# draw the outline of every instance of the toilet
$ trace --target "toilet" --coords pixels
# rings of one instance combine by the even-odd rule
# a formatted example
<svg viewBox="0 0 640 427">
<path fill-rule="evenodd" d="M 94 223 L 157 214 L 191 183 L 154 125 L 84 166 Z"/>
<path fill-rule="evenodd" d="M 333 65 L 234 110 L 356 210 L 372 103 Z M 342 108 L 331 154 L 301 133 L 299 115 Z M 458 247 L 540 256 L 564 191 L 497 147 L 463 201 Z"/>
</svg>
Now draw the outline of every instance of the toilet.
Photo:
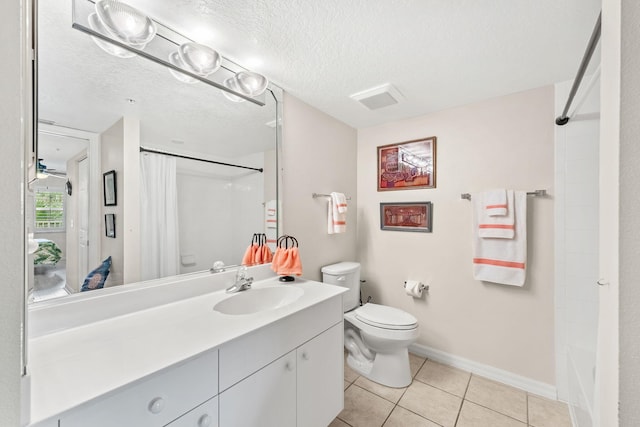
<svg viewBox="0 0 640 427">
<path fill-rule="evenodd" d="M 412 380 L 409 364 L 408 348 L 418 337 L 418 328 L 417 319 L 405 311 L 392 307 L 370 303 L 360 306 L 360 264 L 355 262 L 342 262 L 322 267 L 323 282 L 348 288 L 348 292 L 343 295 L 344 327 L 344 345 L 348 352 L 347 364 L 359 374 L 373 381 L 386 386 L 399 388 L 408 386 Z"/>
</svg>

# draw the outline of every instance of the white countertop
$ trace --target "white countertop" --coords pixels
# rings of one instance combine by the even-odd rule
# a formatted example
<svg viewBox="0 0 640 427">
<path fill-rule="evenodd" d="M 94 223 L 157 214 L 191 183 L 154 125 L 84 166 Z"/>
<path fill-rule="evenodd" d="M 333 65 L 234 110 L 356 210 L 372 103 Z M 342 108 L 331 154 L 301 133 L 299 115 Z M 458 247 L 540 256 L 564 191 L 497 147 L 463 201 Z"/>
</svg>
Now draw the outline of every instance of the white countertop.
<svg viewBox="0 0 640 427">
<path fill-rule="evenodd" d="M 291 286 L 303 289 L 305 293 L 299 299 L 283 307 L 246 315 L 224 315 L 212 309 L 216 303 L 233 295 L 220 290 L 132 312 L 31 338 L 29 342 L 29 359 L 28 368 L 31 384 L 31 423 L 41 421 L 179 362 L 183 361 L 292 314 L 345 292 L 345 288 L 299 279 L 289 284 L 283 284 L 274 278 L 254 282 L 253 287 Z"/>
</svg>

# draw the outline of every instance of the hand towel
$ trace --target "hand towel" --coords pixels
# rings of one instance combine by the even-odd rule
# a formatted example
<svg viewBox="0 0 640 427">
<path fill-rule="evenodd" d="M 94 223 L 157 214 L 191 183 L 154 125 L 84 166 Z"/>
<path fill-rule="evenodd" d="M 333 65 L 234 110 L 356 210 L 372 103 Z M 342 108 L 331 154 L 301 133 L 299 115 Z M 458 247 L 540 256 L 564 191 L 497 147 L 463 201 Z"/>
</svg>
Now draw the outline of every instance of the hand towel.
<svg viewBox="0 0 640 427">
<path fill-rule="evenodd" d="M 342 233 L 346 232 L 346 212 L 340 213 L 338 208 L 332 197 L 330 197 L 328 203 L 328 209 L 327 218 L 328 216 L 327 230 L 328 234 L 335 234 Z"/>
<path fill-rule="evenodd" d="M 276 246 L 276 249 L 273 255 L 271 262 L 271 268 L 276 274 L 280 266 L 284 249 L 279 247 L 280 246 Z"/>
<path fill-rule="evenodd" d="M 293 275 L 302 276 L 302 266 L 301 261 L 299 255 L 299 251 L 297 247 L 284 249 L 282 257 L 283 261 L 279 263 L 279 265 L 276 271 L 277 275 Z"/>
<path fill-rule="evenodd" d="M 482 217 L 484 206 L 480 197 L 473 196 L 472 201 L 474 211 L 473 220 L 473 246 L 474 250 L 473 267 L 473 279 L 509 285 L 523 286 L 526 278 L 527 245 L 526 234 L 526 192 L 516 191 L 514 195 L 514 210 L 515 231 L 513 239 L 501 239 L 483 238 L 479 237 L 478 219 Z"/>
<path fill-rule="evenodd" d="M 348 208 L 346 197 L 343 193 L 333 192 L 330 195 L 334 204 L 337 209 L 338 213 L 346 213 Z"/>
<path fill-rule="evenodd" d="M 254 265 L 255 263 L 255 252 L 257 251 L 258 247 L 257 245 L 252 243 L 246 250 L 242 260 L 242 265 Z"/>
<path fill-rule="evenodd" d="M 513 239 L 515 234 L 514 211 L 514 190 L 506 190 L 506 207 L 507 214 L 503 216 L 489 216 L 486 208 L 487 204 L 487 199 L 490 192 L 484 192 L 473 196 L 473 200 L 476 200 L 482 206 L 478 213 L 479 222 L 478 225 L 478 235 L 482 238 L 490 238 Z"/>
<path fill-rule="evenodd" d="M 508 210 L 507 199 L 507 191 L 504 189 L 497 189 L 493 190 L 487 191 L 483 194 L 484 197 L 485 211 L 488 216 L 502 216 L 507 215 Z"/>
</svg>

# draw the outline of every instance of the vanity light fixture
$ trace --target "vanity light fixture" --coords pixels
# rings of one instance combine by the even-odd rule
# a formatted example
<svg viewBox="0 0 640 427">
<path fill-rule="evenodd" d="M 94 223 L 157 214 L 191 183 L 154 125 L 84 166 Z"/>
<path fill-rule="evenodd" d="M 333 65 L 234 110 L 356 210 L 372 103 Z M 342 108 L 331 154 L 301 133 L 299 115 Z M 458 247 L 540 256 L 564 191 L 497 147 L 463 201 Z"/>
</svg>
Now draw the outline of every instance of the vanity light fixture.
<svg viewBox="0 0 640 427">
<path fill-rule="evenodd" d="M 261 106 L 265 105 L 263 94 L 270 83 L 263 75 L 253 72 L 223 57 L 211 47 L 199 44 L 146 15 L 141 11 L 118 0 L 73 0 L 73 20 L 72 27 L 90 35 L 99 47 L 111 55 L 122 58 L 141 57 L 166 66 L 175 78 L 186 83 L 195 83 L 199 81 L 222 90 L 223 94 L 230 100 L 236 102 L 248 101 Z"/>
</svg>

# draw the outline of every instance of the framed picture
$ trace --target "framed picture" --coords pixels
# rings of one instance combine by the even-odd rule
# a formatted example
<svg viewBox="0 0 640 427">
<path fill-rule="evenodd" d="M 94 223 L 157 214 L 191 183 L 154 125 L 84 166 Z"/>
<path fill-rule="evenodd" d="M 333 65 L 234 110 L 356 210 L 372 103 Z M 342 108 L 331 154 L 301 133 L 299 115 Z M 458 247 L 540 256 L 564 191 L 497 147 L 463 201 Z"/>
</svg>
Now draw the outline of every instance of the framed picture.
<svg viewBox="0 0 640 427">
<path fill-rule="evenodd" d="M 436 136 L 428 138 L 397 143 L 378 147 L 377 190 L 382 191 L 414 189 L 436 188 Z"/>
<path fill-rule="evenodd" d="M 114 238 L 116 237 L 115 220 L 115 214 L 105 214 L 105 231 L 106 237 Z"/>
<path fill-rule="evenodd" d="M 405 202 L 403 203 L 380 203 L 380 224 L 382 230 L 402 231 L 423 232 L 432 232 L 432 202 Z"/>
<path fill-rule="evenodd" d="M 113 170 L 103 174 L 104 200 L 104 206 L 113 206 L 117 205 L 116 180 L 116 174 L 115 170 Z"/>
</svg>

